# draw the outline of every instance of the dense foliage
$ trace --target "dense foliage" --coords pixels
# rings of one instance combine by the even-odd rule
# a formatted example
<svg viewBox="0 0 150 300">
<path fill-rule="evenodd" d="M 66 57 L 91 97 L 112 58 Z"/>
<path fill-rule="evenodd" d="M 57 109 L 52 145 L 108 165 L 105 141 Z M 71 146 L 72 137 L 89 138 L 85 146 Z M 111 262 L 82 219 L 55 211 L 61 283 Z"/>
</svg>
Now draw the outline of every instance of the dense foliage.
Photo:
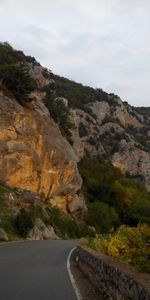
<svg viewBox="0 0 150 300">
<path fill-rule="evenodd" d="M 24 238 L 27 237 L 27 236 L 29 232 L 33 227 L 33 222 L 30 214 L 27 210 L 23 209 L 22 208 L 16 217 L 15 216 L 14 224 L 18 233 Z"/>
<path fill-rule="evenodd" d="M 49 217 L 46 222 L 54 227 L 55 230 L 58 235 L 59 236 L 63 238 L 80 238 L 86 236 L 95 236 L 94 231 L 84 222 L 77 222 L 77 220 L 71 217 L 70 217 L 63 213 L 57 208 L 49 207 L 47 209 Z"/>
<path fill-rule="evenodd" d="M 33 227 L 37 218 L 40 218 L 47 226 L 51 225 L 59 237 L 64 239 L 73 238 L 79 238 L 87 236 L 95 237 L 95 232 L 84 220 L 80 221 L 75 218 L 64 213 L 57 208 L 51 207 L 49 203 L 47 205 L 47 199 L 41 197 L 41 206 L 37 205 L 27 204 L 25 208 L 20 210 L 17 215 L 14 216 L 11 208 L 7 205 L 8 195 L 12 190 L 4 187 L 0 184 L 0 222 L 1 220 L 0 226 L 6 231 L 8 235 L 10 240 L 19 239 L 20 237 L 25 238 L 27 237 L 29 232 Z M 19 208 L 17 204 L 17 209 Z"/>
<path fill-rule="evenodd" d="M 104 162 L 97 158 L 93 159 L 93 160 L 86 158 L 80 162 L 79 167 L 83 180 L 83 191 L 89 208 L 87 220 L 90 225 L 94 225 L 100 231 L 104 232 L 109 231 L 112 227 L 116 226 L 120 221 L 120 224 L 126 224 L 136 226 L 139 222 L 144 223 L 150 224 L 150 195 L 143 186 L 139 185 L 132 180 L 122 175 L 120 171 L 112 166 L 111 164 Z M 108 220 L 110 221 L 108 226 Z"/>
<path fill-rule="evenodd" d="M 150 273 L 150 226 L 145 224 L 141 224 L 136 227 L 131 227 L 122 225 L 116 233 L 112 234 L 105 240 L 101 234 L 96 239 L 88 238 L 86 241 L 86 245 L 91 248 L 97 251 L 114 257 L 125 263 L 130 264 L 135 266 L 138 270 Z"/>
<path fill-rule="evenodd" d="M 111 231 L 111 229 L 116 227 L 119 223 L 119 217 L 117 213 L 114 208 L 109 206 L 107 203 L 101 202 L 95 202 L 93 203 L 89 203 L 88 206 L 88 211 L 86 217 L 86 222 L 90 225 L 95 227 L 98 233 L 100 229 L 101 231 L 102 232 L 107 232 Z"/>
<path fill-rule="evenodd" d="M 3 67 L 0 67 L 0 80 L 2 80 L 2 84 L 6 87 L 8 91 L 10 91 L 12 95 L 19 103 L 23 104 L 27 101 L 30 101 L 29 96 L 29 95 L 36 87 L 35 81 L 29 76 L 28 71 L 24 66 L 18 65 L 7 65 Z"/>
<path fill-rule="evenodd" d="M 64 135 L 71 144 L 72 142 L 71 136 L 72 138 L 71 129 L 75 128 L 74 127 L 74 124 L 71 122 L 69 114 L 70 110 L 70 108 L 64 104 L 64 102 L 59 97 L 57 100 L 55 93 L 54 93 L 49 89 L 47 88 L 46 92 L 45 104 L 47 107 L 51 115 L 51 116 L 54 120 L 59 126 L 60 130 L 61 128 L 62 135 Z"/>
<path fill-rule="evenodd" d="M 54 76 L 55 84 L 55 88 L 57 96 L 59 96 L 67 98 L 69 101 L 70 106 L 75 107 L 73 108 L 85 109 L 85 105 L 91 102 L 98 101 L 108 101 L 108 94 L 101 89 L 95 89 L 88 86 L 83 86 L 82 84 L 78 83 L 75 82 L 66 78 L 61 77 L 57 75 L 52 75 Z"/>
<path fill-rule="evenodd" d="M 23 53 L 24 52 L 14 50 L 9 44 L 5 43 L 4 44 L 0 44 L 0 90 L 4 91 L 5 94 L 14 97 L 19 103 L 24 104 L 26 101 L 30 101 L 29 96 L 29 95 L 36 87 L 36 85 L 35 80 L 30 77 L 28 70 L 24 63 L 25 61 L 25 57 Z"/>
</svg>

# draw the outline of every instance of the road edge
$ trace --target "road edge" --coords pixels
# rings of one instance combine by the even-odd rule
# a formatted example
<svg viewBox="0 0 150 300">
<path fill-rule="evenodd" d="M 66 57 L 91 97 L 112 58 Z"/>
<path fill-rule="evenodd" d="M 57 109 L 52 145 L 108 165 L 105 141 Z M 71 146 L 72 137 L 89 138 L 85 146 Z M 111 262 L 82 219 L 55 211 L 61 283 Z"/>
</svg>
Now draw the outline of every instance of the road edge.
<svg viewBox="0 0 150 300">
<path fill-rule="evenodd" d="M 75 247 L 69 252 L 67 260 L 67 269 L 68 273 L 73 289 L 74 289 L 77 300 L 83 300 L 79 290 L 77 286 L 73 275 L 71 270 L 70 263 L 72 253 L 76 250 L 77 247 Z"/>
</svg>

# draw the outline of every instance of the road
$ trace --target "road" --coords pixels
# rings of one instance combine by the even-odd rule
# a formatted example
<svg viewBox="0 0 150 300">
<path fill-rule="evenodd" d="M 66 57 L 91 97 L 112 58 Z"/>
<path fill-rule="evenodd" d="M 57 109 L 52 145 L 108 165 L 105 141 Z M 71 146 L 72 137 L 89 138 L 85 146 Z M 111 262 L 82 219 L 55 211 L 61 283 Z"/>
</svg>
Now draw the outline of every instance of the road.
<svg viewBox="0 0 150 300">
<path fill-rule="evenodd" d="M 69 278 L 66 265 L 67 265 L 67 258 L 70 251 L 76 244 L 74 241 L 30 241 L 1 245 L 0 246 L 0 300 L 77 300 Z"/>
</svg>

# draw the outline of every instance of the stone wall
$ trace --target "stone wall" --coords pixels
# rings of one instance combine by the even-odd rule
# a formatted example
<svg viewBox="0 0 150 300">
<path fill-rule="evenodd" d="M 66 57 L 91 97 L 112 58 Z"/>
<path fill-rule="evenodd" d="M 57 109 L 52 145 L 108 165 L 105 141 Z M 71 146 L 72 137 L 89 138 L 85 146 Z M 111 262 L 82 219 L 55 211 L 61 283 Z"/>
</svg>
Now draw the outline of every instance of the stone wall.
<svg viewBox="0 0 150 300">
<path fill-rule="evenodd" d="M 96 287 L 103 298 L 109 300 L 150 300 L 150 275 L 144 273 L 140 273 L 136 271 L 134 267 L 121 263 L 115 259 L 102 254 L 98 254 L 94 251 L 88 249 L 82 246 L 78 246 L 76 250 L 76 261 L 78 265 L 81 270 L 90 280 Z"/>
</svg>

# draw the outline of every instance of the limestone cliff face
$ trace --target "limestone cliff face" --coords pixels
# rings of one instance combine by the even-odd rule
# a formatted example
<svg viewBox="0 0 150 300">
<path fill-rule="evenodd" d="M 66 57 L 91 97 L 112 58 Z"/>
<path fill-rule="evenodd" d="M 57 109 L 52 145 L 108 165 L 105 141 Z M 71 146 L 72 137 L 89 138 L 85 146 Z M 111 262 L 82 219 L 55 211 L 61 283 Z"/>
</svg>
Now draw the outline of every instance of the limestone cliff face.
<svg viewBox="0 0 150 300">
<path fill-rule="evenodd" d="M 85 209 L 85 205 L 84 200 L 80 192 L 82 181 L 77 168 L 77 162 L 85 155 L 91 157 L 99 155 L 103 159 L 110 162 L 115 166 L 142 182 L 150 191 L 150 113 L 146 114 L 146 109 L 135 108 L 124 102 L 117 96 L 87 87 L 81 85 L 56 75 L 50 73 L 45 69 L 31 57 L 27 57 L 22 53 L 12 50 L 6 45 L 5 54 L 10 55 L 13 51 L 13 56 L 10 60 L 10 65 L 15 56 L 15 64 L 25 66 L 29 75 L 36 84 L 34 89 L 28 95 L 29 98 L 23 101 L 17 102 L 11 94 L 6 92 L 12 92 L 7 79 L 7 85 L 3 84 L 3 75 L 0 81 L 0 181 L 12 187 L 18 187 L 45 195 L 50 198 L 51 203 L 70 213 Z M 66 110 L 69 117 L 63 128 L 60 118 L 60 114 L 65 123 Z M 72 122 L 74 126 L 70 127 L 68 132 L 69 123 Z M 46 98 L 49 94 L 48 105 L 46 102 Z M 67 137 L 70 142 L 73 145 L 68 144 Z M 59 111 L 54 112 L 54 108 Z M 69 135 L 71 133 L 71 140 Z"/>
<path fill-rule="evenodd" d="M 127 174 L 142 183 L 150 190 L 150 119 L 149 115 L 144 115 L 126 103 L 123 103 L 119 97 L 113 99 L 110 98 L 108 102 L 104 101 L 99 102 L 97 101 L 85 105 L 92 110 L 92 114 L 87 114 L 84 110 L 74 109 L 71 115 L 71 117 L 74 121 L 76 127 L 73 131 L 73 136 L 74 142 L 73 147 L 77 155 L 81 157 L 88 152 L 89 156 L 99 155 L 105 159 L 110 161 L 114 166 L 119 168 L 124 174 Z M 86 129 L 85 135 L 80 135 L 80 130 L 81 122 Z"/>
<path fill-rule="evenodd" d="M 0 180 L 11 187 L 17 187 L 39 193 L 49 197 L 54 200 L 56 197 L 55 204 L 61 207 L 65 210 L 68 210 L 75 198 L 77 199 L 76 193 L 80 190 L 82 182 L 76 164 L 76 156 L 73 150 L 67 141 L 62 136 L 58 127 L 49 116 L 49 113 L 42 102 L 37 96 L 27 107 L 23 107 L 13 99 L 7 97 L 0 93 Z M 78 205 L 74 208 L 77 210 L 84 207 L 84 202 L 83 205 Z M 68 194 L 72 199 L 67 201 Z M 63 201 L 59 199 L 62 197 Z"/>
</svg>

